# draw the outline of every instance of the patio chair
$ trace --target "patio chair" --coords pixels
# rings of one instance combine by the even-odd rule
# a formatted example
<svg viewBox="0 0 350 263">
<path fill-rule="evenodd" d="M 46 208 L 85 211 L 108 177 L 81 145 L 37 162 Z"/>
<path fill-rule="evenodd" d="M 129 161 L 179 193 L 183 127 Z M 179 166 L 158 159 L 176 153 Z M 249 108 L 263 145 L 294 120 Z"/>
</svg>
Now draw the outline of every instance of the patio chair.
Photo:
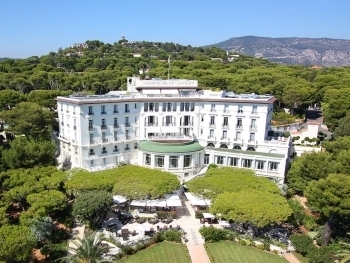
<svg viewBox="0 0 350 263">
<path fill-rule="evenodd" d="M 177 225 L 176 228 L 178 230 L 180 230 L 181 229 L 179 225 Z"/>
</svg>

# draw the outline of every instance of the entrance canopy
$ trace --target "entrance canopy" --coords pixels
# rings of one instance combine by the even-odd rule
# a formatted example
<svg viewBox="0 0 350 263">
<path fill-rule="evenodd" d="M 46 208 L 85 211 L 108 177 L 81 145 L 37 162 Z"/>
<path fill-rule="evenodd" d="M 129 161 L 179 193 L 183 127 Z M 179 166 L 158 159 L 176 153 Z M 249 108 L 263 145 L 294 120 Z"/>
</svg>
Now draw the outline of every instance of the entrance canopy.
<svg viewBox="0 0 350 263">
<path fill-rule="evenodd" d="M 190 202 L 191 205 L 194 206 L 210 206 L 211 203 L 210 200 L 206 199 L 203 199 L 196 196 L 191 193 L 186 192 L 185 194 L 187 198 Z"/>
<path fill-rule="evenodd" d="M 113 195 L 113 202 L 116 204 L 118 204 L 126 202 L 128 200 L 124 197 L 119 195 L 115 195 L 114 197 Z"/>
<path fill-rule="evenodd" d="M 130 204 L 131 206 L 135 206 L 144 207 L 148 204 L 147 203 L 145 200 L 133 200 Z"/>
<path fill-rule="evenodd" d="M 169 207 L 181 207 L 182 205 L 181 201 L 178 195 L 177 194 L 173 194 L 171 195 L 167 195 L 165 196 L 167 205 Z"/>
</svg>

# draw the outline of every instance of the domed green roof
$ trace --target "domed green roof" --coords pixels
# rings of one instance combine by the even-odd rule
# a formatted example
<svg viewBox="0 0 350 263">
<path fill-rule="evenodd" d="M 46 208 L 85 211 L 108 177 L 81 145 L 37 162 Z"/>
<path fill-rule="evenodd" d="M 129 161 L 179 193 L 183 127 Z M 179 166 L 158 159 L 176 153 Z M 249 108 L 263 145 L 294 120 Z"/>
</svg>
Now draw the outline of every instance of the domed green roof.
<svg viewBox="0 0 350 263">
<path fill-rule="evenodd" d="M 159 153 L 186 153 L 198 151 L 205 149 L 196 141 L 187 142 L 181 143 L 174 143 L 172 142 L 168 143 L 164 142 L 164 143 L 148 141 L 141 141 L 139 144 L 139 149 L 143 151 Z"/>
</svg>

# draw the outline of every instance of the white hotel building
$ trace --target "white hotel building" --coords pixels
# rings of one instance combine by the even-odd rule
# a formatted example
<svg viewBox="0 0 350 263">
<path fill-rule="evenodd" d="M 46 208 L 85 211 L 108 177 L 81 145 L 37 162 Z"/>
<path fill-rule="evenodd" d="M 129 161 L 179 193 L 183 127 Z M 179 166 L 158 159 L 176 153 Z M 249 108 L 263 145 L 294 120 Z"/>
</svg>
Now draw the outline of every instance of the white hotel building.
<svg viewBox="0 0 350 263">
<path fill-rule="evenodd" d="M 60 143 L 60 162 L 93 171 L 115 167 L 119 162 L 126 161 L 146 167 L 168 171 L 178 175 L 181 182 L 204 172 L 209 164 L 214 163 L 218 165 L 252 169 L 259 175 L 268 177 L 279 184 L 283 184 L 287 163 L 289 158 L 290 138 L 268 137 L 275 98 L 270 95 L 243 94 L 237 95 L 231 92 L 202 90 L 196 80 L 182 80 L 178 79 L 164 80 L 159 79 L 143 80 L 131 76 L 127 81 L 127 91 L 112 91 L 104 95 L 72 95 L 68 97 L 57 97 L 60 130 L 59 135 Z"/>
</svg>

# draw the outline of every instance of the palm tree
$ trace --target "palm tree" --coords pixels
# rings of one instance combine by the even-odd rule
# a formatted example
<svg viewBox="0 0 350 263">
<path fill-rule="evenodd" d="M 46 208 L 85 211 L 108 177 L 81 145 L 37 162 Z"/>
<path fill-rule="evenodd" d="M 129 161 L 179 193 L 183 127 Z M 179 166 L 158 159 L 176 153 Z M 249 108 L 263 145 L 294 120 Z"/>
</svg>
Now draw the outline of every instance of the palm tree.
<svg viewBox="0 0 350 263">
<path fill-rule="evenodd" d="M 73 245 L 68 248 L 68 256 L 61 258 L 61 262 L 78 263 L 106 263 L 113 262 L 113 260 L 104 258 L 104 256 L 110 251 L 110 246 L 106 245 L 102 245 L 102 241 L 104 241 L 104 237 L 102 233 L 94 232 L 88 235 L 87 235 L 82 239 L 77 237 L 75 241 L 72 241 Z"/>
<path fill-rule="evenodd" d="M 339 242 L 341 243 L 338 243 L 342 245 L 344 249 L 337 251 L 336 257 L 337 256 L 342 257 L 342 260 L 339 262 L 342 263 L 350 262 L 350 244 L 345 242 Z"/>
</svg>

